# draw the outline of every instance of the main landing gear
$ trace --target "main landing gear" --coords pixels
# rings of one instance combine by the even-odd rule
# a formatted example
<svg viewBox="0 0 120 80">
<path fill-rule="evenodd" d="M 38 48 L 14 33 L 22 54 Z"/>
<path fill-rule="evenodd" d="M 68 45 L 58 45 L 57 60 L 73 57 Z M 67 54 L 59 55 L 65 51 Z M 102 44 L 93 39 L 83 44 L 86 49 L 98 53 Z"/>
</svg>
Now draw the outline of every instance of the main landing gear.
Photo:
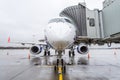
<svg viewBox="0 0 120 80">
<path fill-rule="evenodd" d="M 50 51 L 44 51 L 44 56 L 50 56 Z"/>
<path fill-rule="evenodd" d="M 75 55 L 74 51 L 69 51 L 69 57 L 74 57 Z"/>
</svg>

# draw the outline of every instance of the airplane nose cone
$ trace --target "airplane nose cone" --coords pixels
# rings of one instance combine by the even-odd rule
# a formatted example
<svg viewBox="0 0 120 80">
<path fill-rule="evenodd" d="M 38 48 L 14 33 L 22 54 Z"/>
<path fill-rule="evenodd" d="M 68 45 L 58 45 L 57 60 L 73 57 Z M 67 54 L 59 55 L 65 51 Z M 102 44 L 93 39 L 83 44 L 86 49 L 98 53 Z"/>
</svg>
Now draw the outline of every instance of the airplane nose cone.
<svg viewBox="0 0 120 80">
<path fill-rule="evenodd" d="M 71 31 L 71 28 L 67 25 L 62 24 L 60 25 L 56 25 L 58 26 L 54 27 L 52 31 L 53 31 L 54 36 L 60 40 L 64 39 L 66 37 L 71 35 L 69 35 Z"/>
<path fill-rule="evenodd" d="M 61 50 L 65 49 L 68 45 L 74 41 L 75 34 L 75 30 L 73 26 L 63 23 L 56 23 L 49 25 L 47 28 L 46 32 L 46 36 L 50 44 L 55 48 Z"/>
<path fill-rule="evenodd" d="M 69 37 L 67 36 L 71 36 L 70 32 L 71 33 L 72 32 L 72 28 L 64 23 L 56 23 L 49 25 L 47 28 L 46 36 L 47 34 L 48 38 L 50 36 L 54 39 L 63 40 L 63 39 Z M 49 35 L 49 36 L 48 36 L 48 35 Z"/>
</svg>

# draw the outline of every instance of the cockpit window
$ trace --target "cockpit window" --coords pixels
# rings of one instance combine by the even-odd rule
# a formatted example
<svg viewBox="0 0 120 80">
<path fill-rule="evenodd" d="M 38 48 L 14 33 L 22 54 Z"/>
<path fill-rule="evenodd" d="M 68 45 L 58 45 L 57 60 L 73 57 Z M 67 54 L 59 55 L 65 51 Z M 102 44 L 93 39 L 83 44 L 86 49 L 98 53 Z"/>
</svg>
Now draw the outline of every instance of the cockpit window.
<svg viewBox="0 0 120 80">
<path fill-rule="evenodd" d="M 56 18 L 51 20 L 50 19 L 49 23 L 56 22 L 65 22 L 64 19 L 60 18 Z"/>
<path fill-rule="evenodd" d="M 66 22 L 71 23 L 71 21 L 67 19 L 63 18 L 56 18 L 51 20 L 50 19 L 49 23 L 56 22 L 56 23 L 59 22 L 64 22 L 62 23 Z"/>
<path fill-rule="evenodd" d="M 66 22 L 71 23 L 71 21 L 67 19 L 65 19 Z"/>
</svg>

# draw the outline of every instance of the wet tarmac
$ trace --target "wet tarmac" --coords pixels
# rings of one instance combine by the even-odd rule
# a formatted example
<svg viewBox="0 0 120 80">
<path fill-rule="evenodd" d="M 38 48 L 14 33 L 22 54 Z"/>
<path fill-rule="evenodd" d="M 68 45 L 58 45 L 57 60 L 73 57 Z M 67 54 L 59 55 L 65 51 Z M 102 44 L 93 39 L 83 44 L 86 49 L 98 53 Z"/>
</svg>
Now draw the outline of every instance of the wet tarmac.
<svg viewBox="0 0 120 80">
<path fill-rule="evenodd" d="M 63 74 L 63 80 L 120 80 L 120 50 L 110 49 L 98 50 L 100 49 L 93 49 L 89 51 L 89 57 L 88 59 L 88 55 L 81 55 L 76 52 L 76 53 L 75 57 L 73 57 L 69 58 L 67 53 L 69 52 L 67 50 L 66 53 L 63 57 L 64 60 L 67 65 L 66 66 L 66 73 Z M 56 61 L 56 57 L 53 50 L 51 51 L 52 53 L 50 57 L 44 57 L 42 52 L 40 55 L 35 56 L 31 55 L 29 58 L 29 50 L 0 50 L 0 80 L 58 80 L 58 74 L 54 72 L 54 65 Z"/>
</svg>

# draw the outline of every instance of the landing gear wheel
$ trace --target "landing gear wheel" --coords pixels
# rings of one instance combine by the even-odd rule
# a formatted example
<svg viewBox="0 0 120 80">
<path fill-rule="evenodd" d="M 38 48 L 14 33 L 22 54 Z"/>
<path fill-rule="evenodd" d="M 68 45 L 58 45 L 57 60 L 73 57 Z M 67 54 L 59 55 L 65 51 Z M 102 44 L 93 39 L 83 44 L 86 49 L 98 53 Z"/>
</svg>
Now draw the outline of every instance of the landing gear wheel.
<svg viewBox="0 0 120 80">
<path fill-rule="evenodd" d="M 63 59 L 61 59 L 61 60 L 61 64 L 63 67 L 64 63 Z"/>
<path fill-rule="evenodd" d="M 74 50 L 72 53 L 73 58 L 75 55 Z"/>
<path fill-rule="evenodd" d="M 109 42 L 107 43 L 108 47 L 111 47 L 111 42 Z"/>
<path fill-rule="evenodd" d="M 48 56 L 50 56 L 50 51 L 48 51 Z"/>
<path fill-rule="evenodd" d="M 69 51 L 69 57 L 71 57 L 71 51 Z"/>
<path fill-rule="evenodd" d="M 47 52 L 45 50 L 44 52 L 44 56 L 46 56 Z"/>
<path fill-rule="evenodd" d="M 64 66 L 62 67 L 63 73 L 66 73 L 66 66 Z"/>
<path fill-rule="evenodd" d="M 59 64 L 59 59 L 57 59 L 57 67 Z"/>
</svg>

